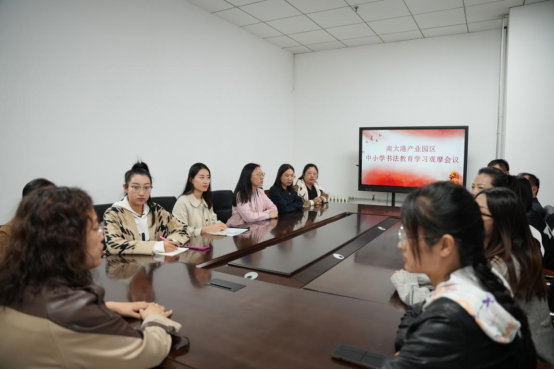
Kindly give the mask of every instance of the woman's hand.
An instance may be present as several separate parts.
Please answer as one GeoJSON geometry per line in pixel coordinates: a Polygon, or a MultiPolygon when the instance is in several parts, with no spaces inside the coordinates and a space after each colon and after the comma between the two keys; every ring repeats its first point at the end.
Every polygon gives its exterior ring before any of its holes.
{"type": "Polygon", "coordinates": [[[175,251],[179,245],[179,243],[175,241],[164,241],[164,249],[166,253],[175,251]]]}
{"type": "Polygon", "coordinates": [[[216,225],[208,226],[202,229],[202,235],[204,235],[214,233],[219,233],[223,231],[227,230],[227,225],[223,224],[218,224],[216,225]]]}
{"type": "Polygon", "coordinates": [[[276,210],[271,210],[269,213],[270,218],[276,218],[278,215],[278,211],[276,210]]]}
{"type": "Polygon", "coordinates": [[[317,197],[313,199],[314,203],[315,204],[319,205],[323,203],[322,199],[319,197],[317,197]]]}
{"type": "Polygon", "coordinates": [[[148,316],[153,315],[161,315],[167,318],[171,316],[172,314],[172,310],[167,311],[166,313],[165,308],[165,307],[160,305],[156,303],[149,303],[147,308],[145,309],[141,309],[139,310],[140,316],[143,320],[147,318],[148,316]]]}
{"type": "Polygon", "coordinates": [[[106,305],[109,309],[123,317],[127,317],[139,319],[141,318],[139,311],[148,307],[150,303],[142,301],[140,302],[106,302],[106,305]]]}

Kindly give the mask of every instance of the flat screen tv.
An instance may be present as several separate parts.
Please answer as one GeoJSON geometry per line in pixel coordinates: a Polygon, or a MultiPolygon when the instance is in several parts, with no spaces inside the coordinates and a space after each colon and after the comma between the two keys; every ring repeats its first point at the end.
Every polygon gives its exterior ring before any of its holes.
{"type": "Polygon", "coordinates": [[[398,193],[408,192],[415,189],[437,181],[451,181],[465,186],[466,180],[468,137],[468,126],[442,126],[438,127],[363,127],[359,129],[359,176],[358,189],[362,191],[378,191],[398,193]]]}

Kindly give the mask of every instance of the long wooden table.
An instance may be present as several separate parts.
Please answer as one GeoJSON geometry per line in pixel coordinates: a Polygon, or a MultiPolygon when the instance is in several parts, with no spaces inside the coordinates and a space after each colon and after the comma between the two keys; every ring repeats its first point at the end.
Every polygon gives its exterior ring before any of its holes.
{"type": "Polygon", "coordinates": [[[106,300],[132,301],[143,300],[159,302],[174,311],[173,319],[183,324],[181,334],[190,338],[190,349],[185,352],[172,351],[162,366],[170,368],[339,368],[352,366],[331,359],[331,350],[343,343],[389,355],[393,355],[396,330],[404,309],[395,295],[390,276],[394,270],[402,267],[401,254],[392,248],[399,223],[397,209],[376,208],[374,213],[370,207],[345,203],[281,216],[276,220],[250,225],[250,234],[229,238],[192,238],[190,245],[212,246],[207,252],[189,251],[174,257],[130,256],[108,256],[97,270],[97,281],[106,288],[106,300]],[[235,292],[217,286],[234,284],[245,286],[235,292]],[[259,273],[256,281],[242,277],[251,270],[259,273]],[[216,280],[216,285],[206,285],[216,280]]]}

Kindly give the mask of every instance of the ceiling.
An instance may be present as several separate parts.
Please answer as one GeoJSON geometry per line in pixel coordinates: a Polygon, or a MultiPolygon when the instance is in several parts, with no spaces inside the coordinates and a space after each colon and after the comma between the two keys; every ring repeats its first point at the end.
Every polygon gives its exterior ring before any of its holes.
{"type": "Polygon", "coordinates": [[[186,0],[189,2],[263,39],[295,54],[375,44],[482,31],[501,28],[502,20],[511,7],[529,5],[547,0],[186,0]]]}

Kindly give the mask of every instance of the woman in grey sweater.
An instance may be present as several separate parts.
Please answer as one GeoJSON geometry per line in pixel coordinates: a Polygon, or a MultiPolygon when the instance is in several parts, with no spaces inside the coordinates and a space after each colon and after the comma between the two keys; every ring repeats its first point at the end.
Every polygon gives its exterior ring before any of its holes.
{"type": "Polygon", "coordinates": [[[509,281],[516,301],[527,315],[530,329],[539,360],[554,366],[554,333],[547,301],[547,288],[543,272],[541,253],[536,245],[529,229],[524,209],[516,194],[511,190],[504,188],[492,188],[483,191],[475,198],[480,208],[485,228],[485,253],[492,266],[509,281]]]}

